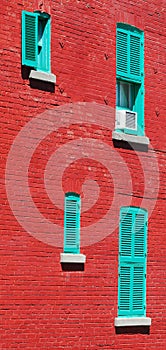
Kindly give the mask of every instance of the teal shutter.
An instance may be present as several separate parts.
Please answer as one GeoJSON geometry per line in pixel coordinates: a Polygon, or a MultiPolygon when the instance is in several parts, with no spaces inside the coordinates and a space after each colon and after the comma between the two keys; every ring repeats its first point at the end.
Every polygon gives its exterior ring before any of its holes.
{"type": "Polygon", "coordinates": [[[117,60],[116,58],[117,66],[117,74],[121,75],[128,74],[128,34],[124,32],[117,30],[117,60]]]}
{"type": "Polygon", "coordinates": [[[130,72],[131,76],[135,76],[137,79],[137,77],[141,79],[141,40],[140,36],[138,36],[130,34],[130,72]]]}
{"type": "Polygon", "coordinates": [[[118,299],[118,315],[123,317],[124,316],[128,317],[137,316],[144,316],[146,311],[146,251],[147,229],[147,212],[143,209],[132,207],[122,207],[120,214],[120,226],[119,249],[119,276],[118,299]]]}
{"type": "Polygon", "coordinates": [[[72,194],[73,195],[66,195],[65,198],[65,204],[64,225],[64,252],[67,253],[76,253],[76,254],[80,252],[80,197],[76,195],[72,194]]]}
{"type": "Polygon", "coordinates": [[[38,17],[36,13],[32,13],[24,11],[22,13],[22,64],[28,66],[35,68],[37,68],[37,62],[38,48],[37,44],[38,36],[38,17]]]}
{"type": "Polygon", "coordinates": [[[121,263],[119,269],[119,295],[118,312],[118,316],[124,315],[128,315],[130,312],[131,308],[130,303],[131,305],[131,271],[131,266],[124,264],[121,263]]]}
{"type": "Polygon", "coordinates": [[[141,83],[141,81],[143,73],[142,69],[143,55],[143,44],[141,41],[141,34],[137,33],[133,33],[132,31],[119,28],[117,28],[117,42],[116,57],[117,67],[116,65],[117,73],[117,78],[121,79],[125,79],[129,81],[141,83]]]}

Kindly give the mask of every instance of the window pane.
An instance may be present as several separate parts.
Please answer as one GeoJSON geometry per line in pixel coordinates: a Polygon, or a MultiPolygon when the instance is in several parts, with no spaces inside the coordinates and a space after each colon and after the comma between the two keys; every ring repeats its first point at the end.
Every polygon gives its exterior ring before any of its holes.
{"type": "Polygon", "coordinates": [[[120,105],[123,107],[129,108],[129,84],[125,83],[122,83],[121,81],[120,86],[120,105]]]}
{"type": "Polygon", "coordinates": [[[135,100],[135,86],[136,85],[125,82],[117,82],[116,89],[116,105],[120,107],[130,109],[131,109],[132,111],[135,100]]]}

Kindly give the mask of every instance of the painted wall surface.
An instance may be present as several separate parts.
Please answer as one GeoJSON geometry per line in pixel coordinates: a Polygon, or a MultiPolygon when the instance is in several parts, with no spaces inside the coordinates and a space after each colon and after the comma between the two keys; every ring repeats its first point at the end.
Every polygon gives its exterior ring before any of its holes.
{"type": "Polygon", "coordinates": [[[58,0],[39,2],[31,0],[9,1],[1,0],[0,47],[1,56],[0,103],[0,132],[1,154],[0,158],[1,204],[0,228],[1,232],[1,350],[29,349],[70,350],[100,349],[133,350],[164,350],[166,346],[165,306],[166,284],[166,271],[165,267],[166,245],[165,241],[166,227],[165,213],[166,207],[166,133],[166,117],[165,83],[166,77],[165,54],[166,37],[165,0],[142,1],[58,0]],[[116,22],[124,22],[144,30],[145,41],[145,132],[150,141],[148,152],[115,147],[112,140],[115,119],[116,47],[116,22]],[[147,316],[153,319],[149,331],[141,327],[116,330],[114,326],[114,320],[117,315],[118,268],[118,232],[119,210],[122,205],[132,205],[144,207],[149,211],[148,234],[147,280],[147,316]],[[56,75],[55,91],[50,84],[29,82],[27,70],[21,67],[21,10],[33,11],[40,8],[50,12],[52,24],[51,37],[51,72],[56,75]],[[64,272],[60,263],[60,254],[63,250],[63,213],[64,193],[69,191],[77,192],[81,195],[82,207],[81,230],[81,252],[87,256],[84,271],[72,271],[71,266],[64,272]]]}

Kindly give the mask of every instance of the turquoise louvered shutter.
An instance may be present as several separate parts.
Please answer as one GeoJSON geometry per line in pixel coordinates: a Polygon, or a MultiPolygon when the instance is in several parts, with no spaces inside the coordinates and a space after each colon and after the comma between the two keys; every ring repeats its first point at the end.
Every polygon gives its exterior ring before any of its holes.
{"type": "Polygon", "coordinates": [[[141,39],[142,35],[137,32],[134,33],[133,31],[121,29],[122,28],[118,28],[117,31],[117,37],[116,56],[117,68],[116,66],[117,72],[117,78],[121,79],[122,78],[130,81],[135,82],[141,83],[143,75],[143,42],[141,39]]]}
{"type": "Polygon", "coordinates": [[[134,316],[145,316],[146,310],[145,291],[146,284],[145,283],[146,280],[145,269],[144,263],[135,265],[131,268],[133,269],[132,274],[132,280],[133,278],[132,285],[132,296],[131,315],[134,316]]]}
{"type": "Polygon", "coordinates": [[[129,265],[120,263],[119,270],[119,277],[118,296],[118,316],[122,316],[130,314],[131,306],[131,266],[129,265]]]}
{"type": "Polygon", "coordinates": [[[128,73],[128,34],[119,30],[117,30],[117,42],[116,46],[117,52],[116,50],[117,60],[116,58],[117,66],[117,74],[121,75],[127,75],[128,73]]]}
{"type": "Polygon", "coordinates": [[[37,43],[38,39],[38,15],[35,13],[28,12],[23,10],[22,15],[22,64],[28,66],[35,68],[37,68],[37,63],[38,47],[37,43]]]}
{"type": "Polygon", "coordinates": [[[119,276],[118,299],[118,316],[126,316],[130,317],[135,316],[144,316],[146,311],[146,250],[147,228],[147,212],[143,209],[132,207],[125,207],[121,208],[120,219],[120,226],[119,249],[119,276]]]}
{"type": "Polygon", "coordinates": [[[67,253],[76,253],[76,254],[80,252],[80,197],[76,195],[72,194],[73,195],[66,195],[65,198],[65,204],[64,225],[64,252],[67,253]]]}
{"type": "Polygon", "coordinates": [[[137,35],[134,35],[130,34],[130,39],[129,37],[130,43],[129,42],[130,46],[130,65],[129,70],[130,68],[129,74],[130,72],[131,76],[135,76],[137,79],[137,77],[141,79],[141,37],[137,35]]]}

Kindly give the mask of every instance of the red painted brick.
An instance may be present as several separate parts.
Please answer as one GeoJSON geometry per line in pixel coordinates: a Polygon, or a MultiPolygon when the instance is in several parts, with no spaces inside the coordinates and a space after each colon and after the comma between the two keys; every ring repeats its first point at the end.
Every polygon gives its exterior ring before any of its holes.
{"type": "MultiPolygon", "coordinates": [[[[23,79],[21,72],[21,10],[34,11],[41,5],[40,1],[33,0],[12,2],[2,0],[1,5],[0,48],[1,58],[0,100],[1,110],[0,114],[1,152],[0,173],[2,214],[0,220],[1,238],[1,313],[2,319],[1,346],[2,350],[33,350],[40,349],[73,350],[98,349],[109,350],[164,350],[166,345],[165,309],[166,279],[165,267],[166,245],[165,241],[166,225],[165,215],[166,181],[166,155],[165,151],[166,139],[165,133],[166,123],[165,81],[166,76],[165,55],[165,30],[164,1],[130,1],[73,0],[43,1],[43,9],[50,11],[52,20],[52,48],[51,52],[52,72],[58,77],[54,92],[32,89],[28,79],[23,79]],[[144,195],[144,175],[150,176],[149,188],[154,185],[157,174],[156,169],[143,169],[137,154],[130,150],[116,149],[129,169],[133,184],[132,193],[128,193],[124,184],[118,185],[114,194],[119,195],[113,217],[118,218],[121,202],[130,197],[134,206],[141,205],[143,196],[156,201],[155,209],[149,219],[147,279],[147,315],[153,319],[149,335],[140,332],[116,334],[114,326],[114,319],[117,315],[118,229],[111,231],[106,238],[90,246],[84,247],[81,251],[86,254],[87,260],[84,271],[67,272],[61,270],[60,259],[61,247],[54,247],[41,242],[30,235],[17,221],[9,205],[5,185],[5,171],[8,154],[14,140],[24,126],[42,112],[70,103],[81,102],[95,102],[103,106],[115,107],[115,61],[116,23],[123,21],[144,30],[145,36],[145,116],[146,134],[150,139],[151,145],[147,153],[142,154],[146,164],[156,156],[158,161],[160,184],[157,198],[149,198],[148,190],[144,195]]],[[[56,149],[70,141],[87,138],[105,142],[110,148],[114,149],[110,130],[85,123],[84,127],[76,124],[68,129],[64,126],[44,139],[34,153],[28,170],[30,191],[33,201],[44,217],[53,222],[58,222],[59,226],[63,226],[63,211],[55,208],[44,188],[43,173],[48,160],[56,149]]],[[[83,184],[86,176],[97,183],[101,188],[105,201],[99,203],[97,208],[90,208],[82,218],[82,225],[88,227],[93,219],[97,221],[104,214],[113,197],[114,185],[112,177],[104,166],[81,156],[81,160],[74,163],[65,171],[62,184],[64,190],[78,191],[84,201],[83,184]],[[78,181],[73,181],[75,175],[78,181]]],[[[118,182],[122,177],[120,163],[113,176],[118,182]]],[[[20,203],[18,214],[22,215],[24,203],[20,203]]],[[[20,159],[19,170],[22,175],[22,159],[20,159]]],[[[101,111],[101,121],[106,116],[101,111]]],[[[38,134],[37,129],[34,141],[38,134]]]]}

